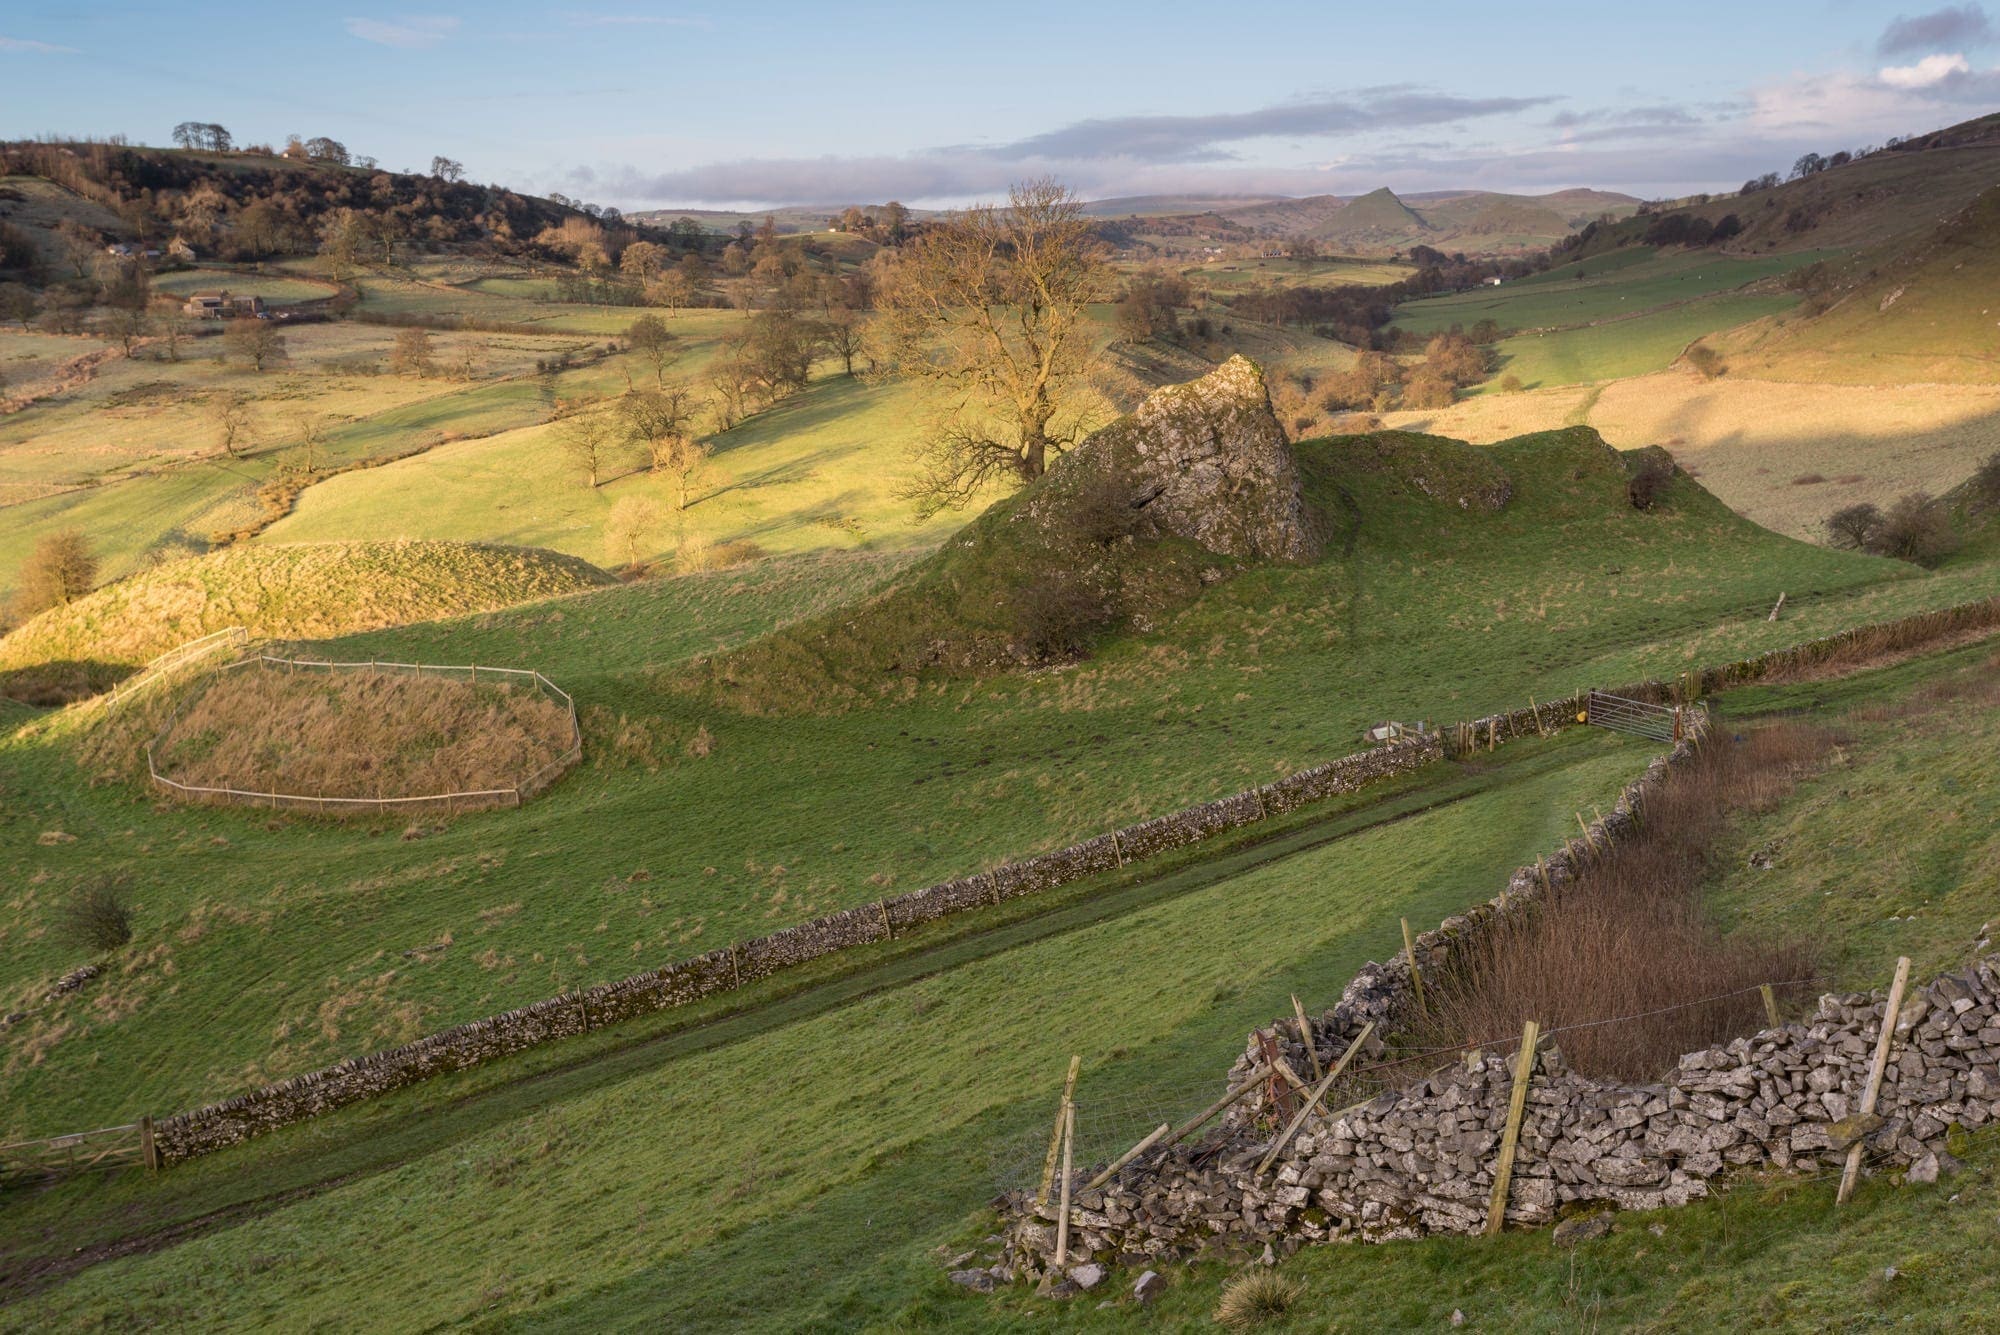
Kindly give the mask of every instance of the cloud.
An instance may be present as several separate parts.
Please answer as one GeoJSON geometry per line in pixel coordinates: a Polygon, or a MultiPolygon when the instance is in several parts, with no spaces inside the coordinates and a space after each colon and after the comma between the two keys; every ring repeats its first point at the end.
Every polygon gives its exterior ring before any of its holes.
{"type": "Polygon", "coordinates": [[[1703,125],[1702,119],[1680,106],[1660,105],[1647,107],[1560,112],[1546,122],[1546,127],[1562,131],[1562,143],[1575,144],[1678,137],[1690,133],[1703,125]]]}
{"type": "Polygon", "coordinates": [[[400,49],[422,49],[436,45],[458,29],[461,20],[451,16],[403,16],[393,20],[384,20],[350,17],[345,20],[345,28],[351,36],[370,43],[400,49]]]}
{"type": "Polygon", "coordinates": [[[1137,116],[1089,119],[985,151],[1006,160],[1036,158],[1081,159],[1115,157],[1147,162],[1196,162],[1221,160],[1231,156],[1221,145],[1262,138],[1281,137],[1309,138],[1436,125],[1521,111],[1556,101],[1553,97],[1464,98],[1399,86],[1362,90],[1352,98],[1331,98],[1276,105],[1243,112],[1187,116],[1137,116]]]}
{"type": "Polygon", "coordinates": [[[1974,45],[1992,40],[1995,27],[1979,5],[1967,4],[1943,8],[1917,17],[1899,16],[1885,29],[1877,44],[1878,55],[1891,56],[1974,45]]]}
{"type": "Polygon", "coordinates": [[[78,54],[77,48],[49,43],[31,39],[23,39],[0,36],[0,52],[27,54],[78,54]]]}
{"type": "Polygon", "coordinates": [[[1886,67],[1879,72],[1882,83],[1898,89],[1923,89],[1945,82],[1954,76],[1971,74],[1971,66],[1963,54],[1939,55],[1927,56],[1912,65],[1903,67],[1886,67]]]}

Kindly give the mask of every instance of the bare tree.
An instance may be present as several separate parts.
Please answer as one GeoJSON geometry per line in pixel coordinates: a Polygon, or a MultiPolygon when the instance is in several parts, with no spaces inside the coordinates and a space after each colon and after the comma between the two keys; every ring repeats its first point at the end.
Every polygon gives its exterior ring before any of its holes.
{"type": "Polygon", "coordinates": [[[227,351],[249,363],[254,372],[261,373],[268,364],[282,359],[286,356],[284,336],[267,321],[253,318],[232,320],[224,335],[224,344],[227,351]]]}
{"type": "Polygon", "coordinates": [[[1006,209],[986,205],[933,224],[900,252],[878,297],[896,369],[932,383],[944,394],[944,412],[922,451],[921,475],[906,492],[925,516],[967,504],[983,485],[995,479],[1034,480],[1083,433],[1077,394],[1087,369],[1086,307],[1106,294],[1107,270],[1078,197],[1051,179],[1014,186],[1006,209]]]}
{"type": "Polygon", "coordinates": [[[828,318],[820,325],[820,332],[823,343],[828,352],[842,360],[844,374],[851,377],[855,374],[854,360],[864,352],[866,344],[865,317],[853,310],[837,308],[829,312],[828,318]]]}
{"type": "Polygon", "coordinates": [[[254,424],[248,397],[232,391],[218,394],[209,401],[208,413],[220,446],[225,454],[231,457],[239,457],[254,441],[254,424]]]}
{"type": "Polygon", "coordinates": [[[14,602],[14,613],[25,618],[48,608],[68,604],[90,592],[96,578],[97,562],[82,533],[76,530],[65,530],[40,538],[20,571],[14,602]]]}
{"type": "Polygon", "coordinates": [[[626,339],[635,352],[651,364],[656,374],[656,384],[664,387],[664,370],[679,357],[681,350],[679,340],[667,328],[664,322],[657,316],[647,315],[636,319],[626,331],[626,339]]]}
{"type": "Polygon", "coordinates": [[[650,497],[635,494],[622,497],[613,505],[606,524],[606,544],[614,557],[622,555],[627,566],[638,566],[641,546],[650,532],[657,527],[660,518],[658,506],[650,497]]]}
{"type": "Polygon", "coordinates": [[[432,176],[448,183],[455,183],[464,179],[464,169],[462,163],[445,156],[439,155],[432,158],[430,171],[432,176]]]}
{"type": "Polygon", "coordinates": [[[297,456],[304,481],[310,482],[318,475],[320,458],[324,454],[335,420],[327,413],[308,410],[295,414],[292,419],[297,441],[297,456]]]}
{"type": "Polygon", "coordinates": [[[659,390],[639,390],[621,397],[618,407],[630,440],[646,449],[652,470],[670,475],[676,482],[676,510],[684,510],[706,471],[711,452],[708,446],[694,437],[693,424],[702,406],[700,398],[690,386],[675,384],[659,390]]]}
{"type": "Polygon", "coordinates": [[[603,473],[611,461],[611,453],[620,436],[609,414],[597,408],[571,404],[564,405],[555,425],[557,439],[563,451],[587,480],[587,485],[594,489],[600,485],[603,473]]]}
{"type": "Polygon", "coordinates": [[[400,330],[395,337],[388,364],[392,374],[406,374],[428,379],[435,371],[435,359],[431,333],[427,329],[417,327],[400,330]]]}

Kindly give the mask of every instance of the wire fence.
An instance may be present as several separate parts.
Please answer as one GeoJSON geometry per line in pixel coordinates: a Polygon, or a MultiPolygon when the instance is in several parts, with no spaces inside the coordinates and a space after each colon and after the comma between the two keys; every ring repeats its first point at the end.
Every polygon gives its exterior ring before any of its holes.
{"type": "Polygon", "coordinates": [[[110,706],[114,708],[150,686],[166,679],[223,649],[241,647],[249,642],[248,630],[241,626],[231,626],[194,639],[167,651],[150,661],[136,673],[113,686],[106,696],[110,706]]]}
{"type": "MultiPolygon", "coordinates": [[[[1122,1079],[1117,1089],[1105,1089],[1087,1078],[1079,1082],[1076,1097],[1076,1181],[1079,1186],[1103,1164],[1113,1161],[1163,1122],[1179,1126],[1189,1115],[1213,1103],[1227,1081],[1219,1075],[1196,1082],[1154,1080],[1140,1073],[1135,1079],[1122,1079]]],[[[1462,1062],[1474,1050],[1505,1059],[1519,1050],[1521,1035],[1517,1032],[1498,1037],[1443,1046],[1413,1047],[1394,1045],[1384,1057],[1354,1064],[1326,1091],[1316,1115],[1331,1119],[1380,1094],[1407,1089],[1462,1062]]],[[[1050,1131],[1030,1127],[994,1143],[988,1152],[993,1184],[998,1191],[1032,1188],[1040,1182],[1050,1131]]],[[[1643,1011],[1567,1023],[1542,1029],[1538,1047],[1562,1033],[1635,1023],[1760,992],[1762,984],[1643,1011]]],[[[1767,984],[1774,992],[1819,987],[1821,979],[1801,978],[1767,984]]],[[[1052,1081],[1048,1102],[1052,1119],[1057,1105],[1057,1087],[1052,1081]]],[[[1215,1123],[1193,1139],[1214,1134],[1215,1123]]],[[[1294,1073],[1309,1078],[1309,1070],[1294,1073]]]]}
{"type": "Polygon", "coordinates": [[[162,747],[198,691],[177,702],[160,729],[144,746],[149,777],[155,785],[187,800],[339,815],[470,811],[519,806],[551,785],[582,757],[582,734],[574,699],[536,670],[479,665],[419,664],[380,660],[348,661],[281,657],[259,652],[212,670],[212,678],[250,667],[331,675],[348,672],[440,677],[477,684],[531,687],[566,711],[570,739],[564,750],[534,772],[510,786],[422,795],[361,797],[273,792],[183,783],[160,771],[156,750],[162,747]]]}

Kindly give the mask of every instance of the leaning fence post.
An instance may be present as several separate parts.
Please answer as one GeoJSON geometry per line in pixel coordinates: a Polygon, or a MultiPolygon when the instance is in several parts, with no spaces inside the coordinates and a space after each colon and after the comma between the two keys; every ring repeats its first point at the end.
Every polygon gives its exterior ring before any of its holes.
{"type": "Polygon", "coordinates": [[[1423,982],[1414,949],[1414,943],[1407,917],[1402,917],[1400,921],[1405,950],[1406,958],[1412,981],[1420,1018],[1427,1023],[1428,1015],[1423,982]]]}
{"type": "Polygon", "coordinates": [[[1782,1024],[1772,986],[1767,983],[1759,987],[1767,1018],[1770,1029],[1782,1028],[1782,1024]]]}
{"type": "Polygon", "coordinates": [[[1067,1111],[1071,1104],[1080,1066],[1080,1055],[1073,1055],[1070,1060],[1057,1113],[1054,1130],[1045,1160],[1035,1203],[1038,1208],[1046,1204],[1051,1186],[1063,1137],[1067,1111]]]}
{"type": "Polygon", "coordinates": [[[1515,1068],[1506,1123],[1484,1233],[1489,1236],[1498,1234],[1502,1229],[1529,1082],[1533,1072],[1539,1029],[1537,1021],[1527,1020],[1524,1026],[1515,1068]]]}
{"type": "MultiPolygon", "coordinates": [[[[1911,962],[1908,957],[1899,957],[1891,989],[1886,1002],[1875,1052],[1865,1087],[1859,1111],[1864,1120],[1873,1114],[1885,1073],[1901,1001],[1907,981],[1911,962]]],[[[1844,1205],[1848,1200],[1858,1179],[1865,1149],[1866,1137],[1865,1132],[1857,1135],[1849,1150],[1835,1204],[1844,1205]]]]}
{"type": "Polygon", "coordinates": [[[886,906],[886,901],[878,900],[877,906],[886,939],[893,940],[894,936],[893,927],[886,906]]]}
{"type": "Polygon", "coordinates": [[[1066,1100],[1064,1107],[1062,1161],[1055,1265],[1059,1268],[1066,1264],[1068,1244],[1074,1135],[1075,1108],[1073,1102],[1066,1100]]]}
{"type": "Polygon", "coordinates": [[[1311,1028],[1303,1008],[1296,994],[1292,994],[1291,998],[1300,1035],[1300,1040],[1306,1049],[1315,1082],[1320,1078],[1322,1069],[1311,1028]]]}

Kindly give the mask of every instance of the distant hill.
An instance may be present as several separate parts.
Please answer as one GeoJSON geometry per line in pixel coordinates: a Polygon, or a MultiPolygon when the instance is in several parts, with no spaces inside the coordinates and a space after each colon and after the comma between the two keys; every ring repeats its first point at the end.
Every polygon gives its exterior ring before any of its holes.
{"type": "Polygon", "coordinates": [[[1353,198],[1329,195],[1251,203],[1214,211],[1218,216],[1269,238],[1307,237],[1339,250],[1361,253],[1385,253],[1421,244],[1441,249],[1490,253],[1539,250],[1562,240],[1606,215],[1621,219],[1635,212],[1640,202],[1630,196],[1577,188],[1538,197],[1479,191],[1436,191],[1402,198],[1385,187],[1353,198]]]}

